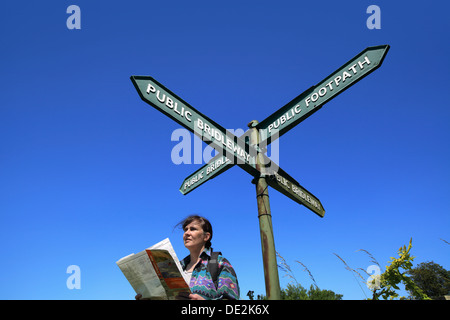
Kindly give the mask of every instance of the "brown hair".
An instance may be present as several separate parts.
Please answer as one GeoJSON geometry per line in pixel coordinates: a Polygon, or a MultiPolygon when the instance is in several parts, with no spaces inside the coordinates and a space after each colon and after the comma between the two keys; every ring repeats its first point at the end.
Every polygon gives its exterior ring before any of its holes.
{"type": "Polygon", "coordinates": [[[206,242],[205,247],[210,249],[211,245],[211,241],[213,234],[213,232],[211,224],[208,219],[198,215],[191,215],[186,218],[177,224],[176,226],[180,226],[181,225],[183,231],[185,227],[194,221],[198,222],[202,228],[203,232],[208,233],[210,233],[210,237],[208,241],[206,242]]]}

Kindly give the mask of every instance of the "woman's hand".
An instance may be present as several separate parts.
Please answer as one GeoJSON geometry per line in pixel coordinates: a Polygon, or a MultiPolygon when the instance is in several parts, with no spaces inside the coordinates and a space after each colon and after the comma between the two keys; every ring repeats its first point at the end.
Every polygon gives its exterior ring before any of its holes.
{"type": "Polygon", "coordinates": [[[197,294],[190,294],[189,297],[190,300],[205,300],[203,297],[197,294]]]}
{"type": "Polygon", "coordinates": [[[179,292],[176,298],[178,300],[206,300],[203,297],[197,294],[190,294],[187,292],[179,292]]]}

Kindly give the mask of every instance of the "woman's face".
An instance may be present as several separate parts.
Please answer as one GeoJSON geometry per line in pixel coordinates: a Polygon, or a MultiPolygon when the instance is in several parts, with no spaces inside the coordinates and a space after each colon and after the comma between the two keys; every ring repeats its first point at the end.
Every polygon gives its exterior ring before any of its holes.
{"type": "Polygon", "coordinates": [[[199,247],[199,248],[203,247],[210,236],[210,234],[204,232],[199,222],[194,220],[184,228],[183,240],[186,248],[192,248],[199,247]]]}

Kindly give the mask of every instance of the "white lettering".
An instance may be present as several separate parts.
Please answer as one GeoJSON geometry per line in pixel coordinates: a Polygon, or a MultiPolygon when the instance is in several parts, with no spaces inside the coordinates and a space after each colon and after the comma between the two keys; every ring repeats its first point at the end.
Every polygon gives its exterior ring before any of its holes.
{"type": "Polygon", "coordinates": [[[215,131],[214,134],[214,138],[217,140],[221,141],[223,137],[221,133],[217,131],[215,131]]]}
{"type": "Polygon", "coordinates": [[[156,93],[156,96],[159,102],[160,101],[162,103],[164,103],[166,97],[164,93],[163,96],[162,100],[159,96],[160,92],[160,91],[159,89],[156,93]]]}
{"type": "Polygon", "coordinates": [[[333,88],[331,84],[334,82],[332,81],[331,81],[325,85],[328,86],[331,92],[333,89],[333,88]]]}
{"type": "Polygon", "coordinates": [[[302,199],[306,201],[312,206],[316,208],[321,209],[321,207],[318,201],[316,201],[313,197],[308,194],[305,194],[300,188],[293,184],[287,179],[283,177],[275,172],[275,176],[277,181],[287,189],[292,189],[293,193],[297,195],[302,199]]]}
{"type": "Polygon", "coordinates": [[[191,306],[189,303],[187,307],[182,307],[181,314],[186,315],[207,315],[210,317],[212,317],[214,313],[216,307],[198,306],[191,306]]]}
{"type": "Polygon", "coordinates": [[[173,104],[173,100],[171,98],[167,97],[166,102],[166,106],[172,109],[173,109],[174,105],[173,104]]]}
{"type": "Polygon", "coordinates": [[[340,81],[342,78],[341,76],[337,76],[334,80],[334,81],[336,85],[337,86],[338,86],[340,81]]]}
{"type": "Polygon", "coordinates": [[[185,110],[185,108],[182,103],[180,106],[179,106],[175,99],[170,97],[171,96],[167,95],[160,90],[158,90],[150,83],[147,84],[146,93],[148,94],[152,94],[156,95],[157,100],[161,103],[165,103],[165,106],[170,109],[183,118],[184,117],[187,121],[192,122],[192,115],[191,111],[187,110],[185,110]]]}
{"type": "Polygon", "coordinates": [[[233,149],[233,141],[227,138],[226,147],[230,148],[228,149],[233,149]]]}
{"type": "Polygon", "coordinates": [[[154,93],[156,92],[156,88],[149,83],[147,87],[147,91],[146,89],[147,94],[150,94],[150,92],[154,93]]]}
{"type": "Polygon", "coordinates": [[[277,119],[276,122],[273,123],[275,129],[277,129],[279,127],[280,123],[280,119],[277,119]]]}
{"type": "Polygon", "coordinates": [[[351,76],[351,74],[345,71],[344,71],[342,79],[343,82],[345,82],[346,78],[352,77],[351,76]]]}
{"type": "Polygon", "coordinates": [[[203,130],[203,121],[201,119],[197,119],[197,126],[198,128],[203,130]]]}
{"type": "Polygon", "coordinates": [[[184,107],[182,107],[181,112],[178,110],[178,105],[176,102],[175,105],[173,109],[175,113],[179,114],[179,115],[183,116],[184,112],[184,107]]]}
{"type": "Polygon", "coordinates": [[[354,75],[355,74],[357,73],[357,72],[355,68],[357,64],[355,64],[351,66],[348,70],[352,70],[354,75]]]}
{"type": "Polygon", "coordinates": [[[190,187],[196,183],[203,179],[203,174],[204,174],[203,170],[202,170],[190,179],[184,184],[184,190],[186,190],[186,188],[190,187]]]}
{"type": "Polygon", "coordinates": [[[211,136],[211,132],[210,129],[211,129],[209,125],[205,123],[204,128],[204,132],[207,132],[209,136],[211,136]]]}
{"type": "Polygon", "coordinates": [[[310,97],[307,97],[305,101],[307,107],[309,107],[310,99],[310,97]]]}
{"type": "Polygon", "coordinates": [[[238,304],[234,304],[232,305],[226,305],[225,314],[227,315],[231,314],[236,315],[254,315],[269,314],[269,310],[268,309],[269,305],[248,305],[246,304],[242,305],[238,304]]]}
{"type": "Polygon", "coordinates": [[[321,97],[325,95],[327,91],[328,90],[324,87],[323,87],[319,89],[319,96],[321,97]]]}
{"type": "Polygon", "coordinates": [[[290,109],[288,113],[287,111],[286,116],[287,121],[288,121],[294,116],[293,111],[293,109],[291,109],[291,111],[290,109]],[[292,114],[292,116],[289,116],[289,112],[292,114]]]}

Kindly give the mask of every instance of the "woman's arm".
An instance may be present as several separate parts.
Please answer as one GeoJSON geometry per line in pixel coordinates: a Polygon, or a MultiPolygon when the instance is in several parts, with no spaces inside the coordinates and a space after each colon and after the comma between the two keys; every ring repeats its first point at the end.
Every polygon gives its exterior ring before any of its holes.
{"type": "Polygon", "coordinates": [[[220,273],[218,277],[217,288],[217,292],[221,298],[218,299],[224,299],[239,300],[240,295],[240,291],[238,282],[236,274],[233,267],[227,259],[219,256],[219,267],[220,273]]]}

